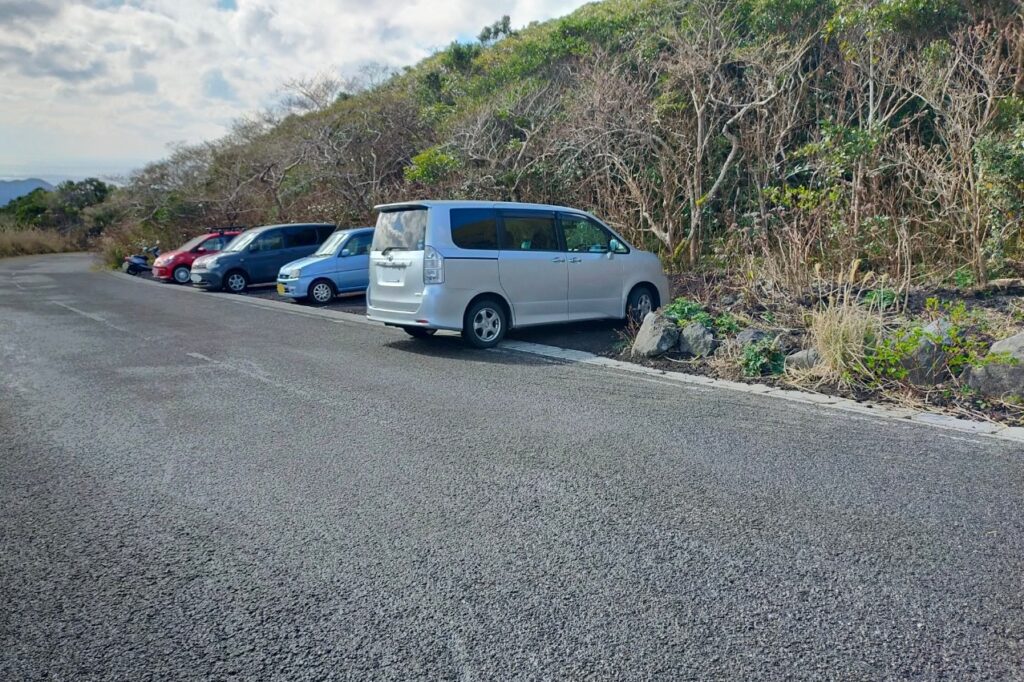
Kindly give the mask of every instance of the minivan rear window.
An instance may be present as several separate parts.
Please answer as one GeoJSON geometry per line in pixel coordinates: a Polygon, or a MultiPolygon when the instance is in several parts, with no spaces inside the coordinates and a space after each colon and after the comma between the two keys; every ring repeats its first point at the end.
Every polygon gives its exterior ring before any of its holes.
{"type": "Polygon", "coordinates": [[[495,209],[451,209],[450,214],[452,241],[456,246],[465,249],[498,250],[497,213],[495,209]]]}
{"type": "Polygon", "coordinates": [[[292,227],[287,230],[287,243],[288,247],[303,247],[316,245],[320,242],[317,227],[312,225],[308,226],[298,226],[292,227]]]}
{"type": "Polygon", "coordinates": [[[393,250],[420,251],[424,249],[428,212],[427,208],[410,208],[387,211],[383,211],[379,214],[373,239],[372,250],[378,252],[393,250]]]}

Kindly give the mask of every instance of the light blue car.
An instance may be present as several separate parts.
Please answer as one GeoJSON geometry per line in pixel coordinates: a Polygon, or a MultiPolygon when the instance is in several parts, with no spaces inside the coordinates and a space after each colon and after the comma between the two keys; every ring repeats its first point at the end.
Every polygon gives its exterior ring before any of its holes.
{"type": "Polygon", "coordinates": [[[277,279],[277,291],[280,295],[321,305],[330,302],[337,294],[366,291],[368,284],[369,253],[373,237],[373,228],[342,229],[333,233],[312,256],[290,262],[281,267],[277,279]]]}

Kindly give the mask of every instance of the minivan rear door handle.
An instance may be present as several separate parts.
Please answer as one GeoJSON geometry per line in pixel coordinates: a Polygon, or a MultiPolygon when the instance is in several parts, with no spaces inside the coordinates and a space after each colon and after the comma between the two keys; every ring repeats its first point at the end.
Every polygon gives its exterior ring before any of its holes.
{"type": "Polygon", "coordinates": [[[570,264],[571,263],[578,263],[582,262],[582,259],[578,257],[574,257],[569,259],[570,264]]]}
{"type": "Polygon", "coordinates": [[[556,257],[552,259],[553,264],[554,263],[563,263],[565,262],[565,258],[560,257],[556,257]]]}

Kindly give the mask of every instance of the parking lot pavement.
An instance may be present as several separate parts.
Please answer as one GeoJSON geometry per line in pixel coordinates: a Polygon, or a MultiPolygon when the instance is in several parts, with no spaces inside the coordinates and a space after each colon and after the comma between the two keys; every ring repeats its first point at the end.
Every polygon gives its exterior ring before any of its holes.
{"type": "MultiPolygon", "coordinates": [[[[577,323],[572,325],[548,325],[512,330],[507,338],[567,348],[607,356],[614,355],[626,342],[624,322],[619,321],[577,323]]],[[[333,310],[359,315],[366,315],[365,294],[341,295],[322,307],[333,310]]],[[[298,306],[310,305],[280,296],[276,291],[274,284],[252,286],[244,295],[263,299],[288,302],[298,306]]],[[[149,279],[148,273],[140,276],[149,279]]],[[[178,286],[173,283],[166,286],[178,286]]],[[[219,293],[213,295],[230,295],[219,293]]]]}
{"type": "Polygon", "coordinates": [[[275,306],[245,305],[227,295],[186,295],[93,271],[89,257],[64,255],[0,261],[0,680],[319,679],[1021,680],[1024,645],[1024,454],[1018,444],[694,385],[503,350],[473,351],[451,334],[417,341],[397,330],[275,306]]]}
{"type": "MultiPolygon", "coordinates": [[[[606,322],[588,322],[569,325],[548,325],[514,330],[508,334],[508,338],[542,344],[551,345],[603,355],[613,354],[624,342],[624,324],[618,320],[606,322]]],[[[361,315],[366,313],[365,294],[339,296],[324,307],[334,310],[361,315]]],[[[272,300],[290,301],[297,305],[307,305],[278,295],[273,285],[251,287],[246,295],[272,300]]]]}

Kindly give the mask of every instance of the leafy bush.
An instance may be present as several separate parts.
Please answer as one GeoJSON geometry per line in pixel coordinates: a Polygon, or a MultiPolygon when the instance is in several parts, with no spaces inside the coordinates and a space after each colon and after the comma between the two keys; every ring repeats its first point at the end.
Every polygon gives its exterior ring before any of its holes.
{"type": "Polygon", "coordinates": [[[715,330],[719,335],[724,336],[735,334],[740,330],[741,326],[738,320],[730,313],[726,312],[714,319],[713,325],[715,330]]]}
{"type": "Polygon", "coordinates": [[[774,375],[781,374],[785,367],[785,357],[775,339],[763,339],[747,345],[742,351],[741,364],[744,375],[751,377],[762,376],[768,374],[774,375]]]}
{"type": "Polygon", "coordinates": [[[669,317],[675,320],[679,326],[684,326],[692,322],[700,322],[704,327],[717,329],[716,320],[706,311],[702,305],[694,301],[681,297],[676,299],[669,305],[664,308],[664,313],[669,317]]]}
{"type": "Polygon", "coordinates": [[[461,166],[459,160],[451,154],[437,147],[432,147],[413,157],[411,165],[404,169],[405,178],[410,181],[426,184],[434,184],[445,178],[461,166]]]}

